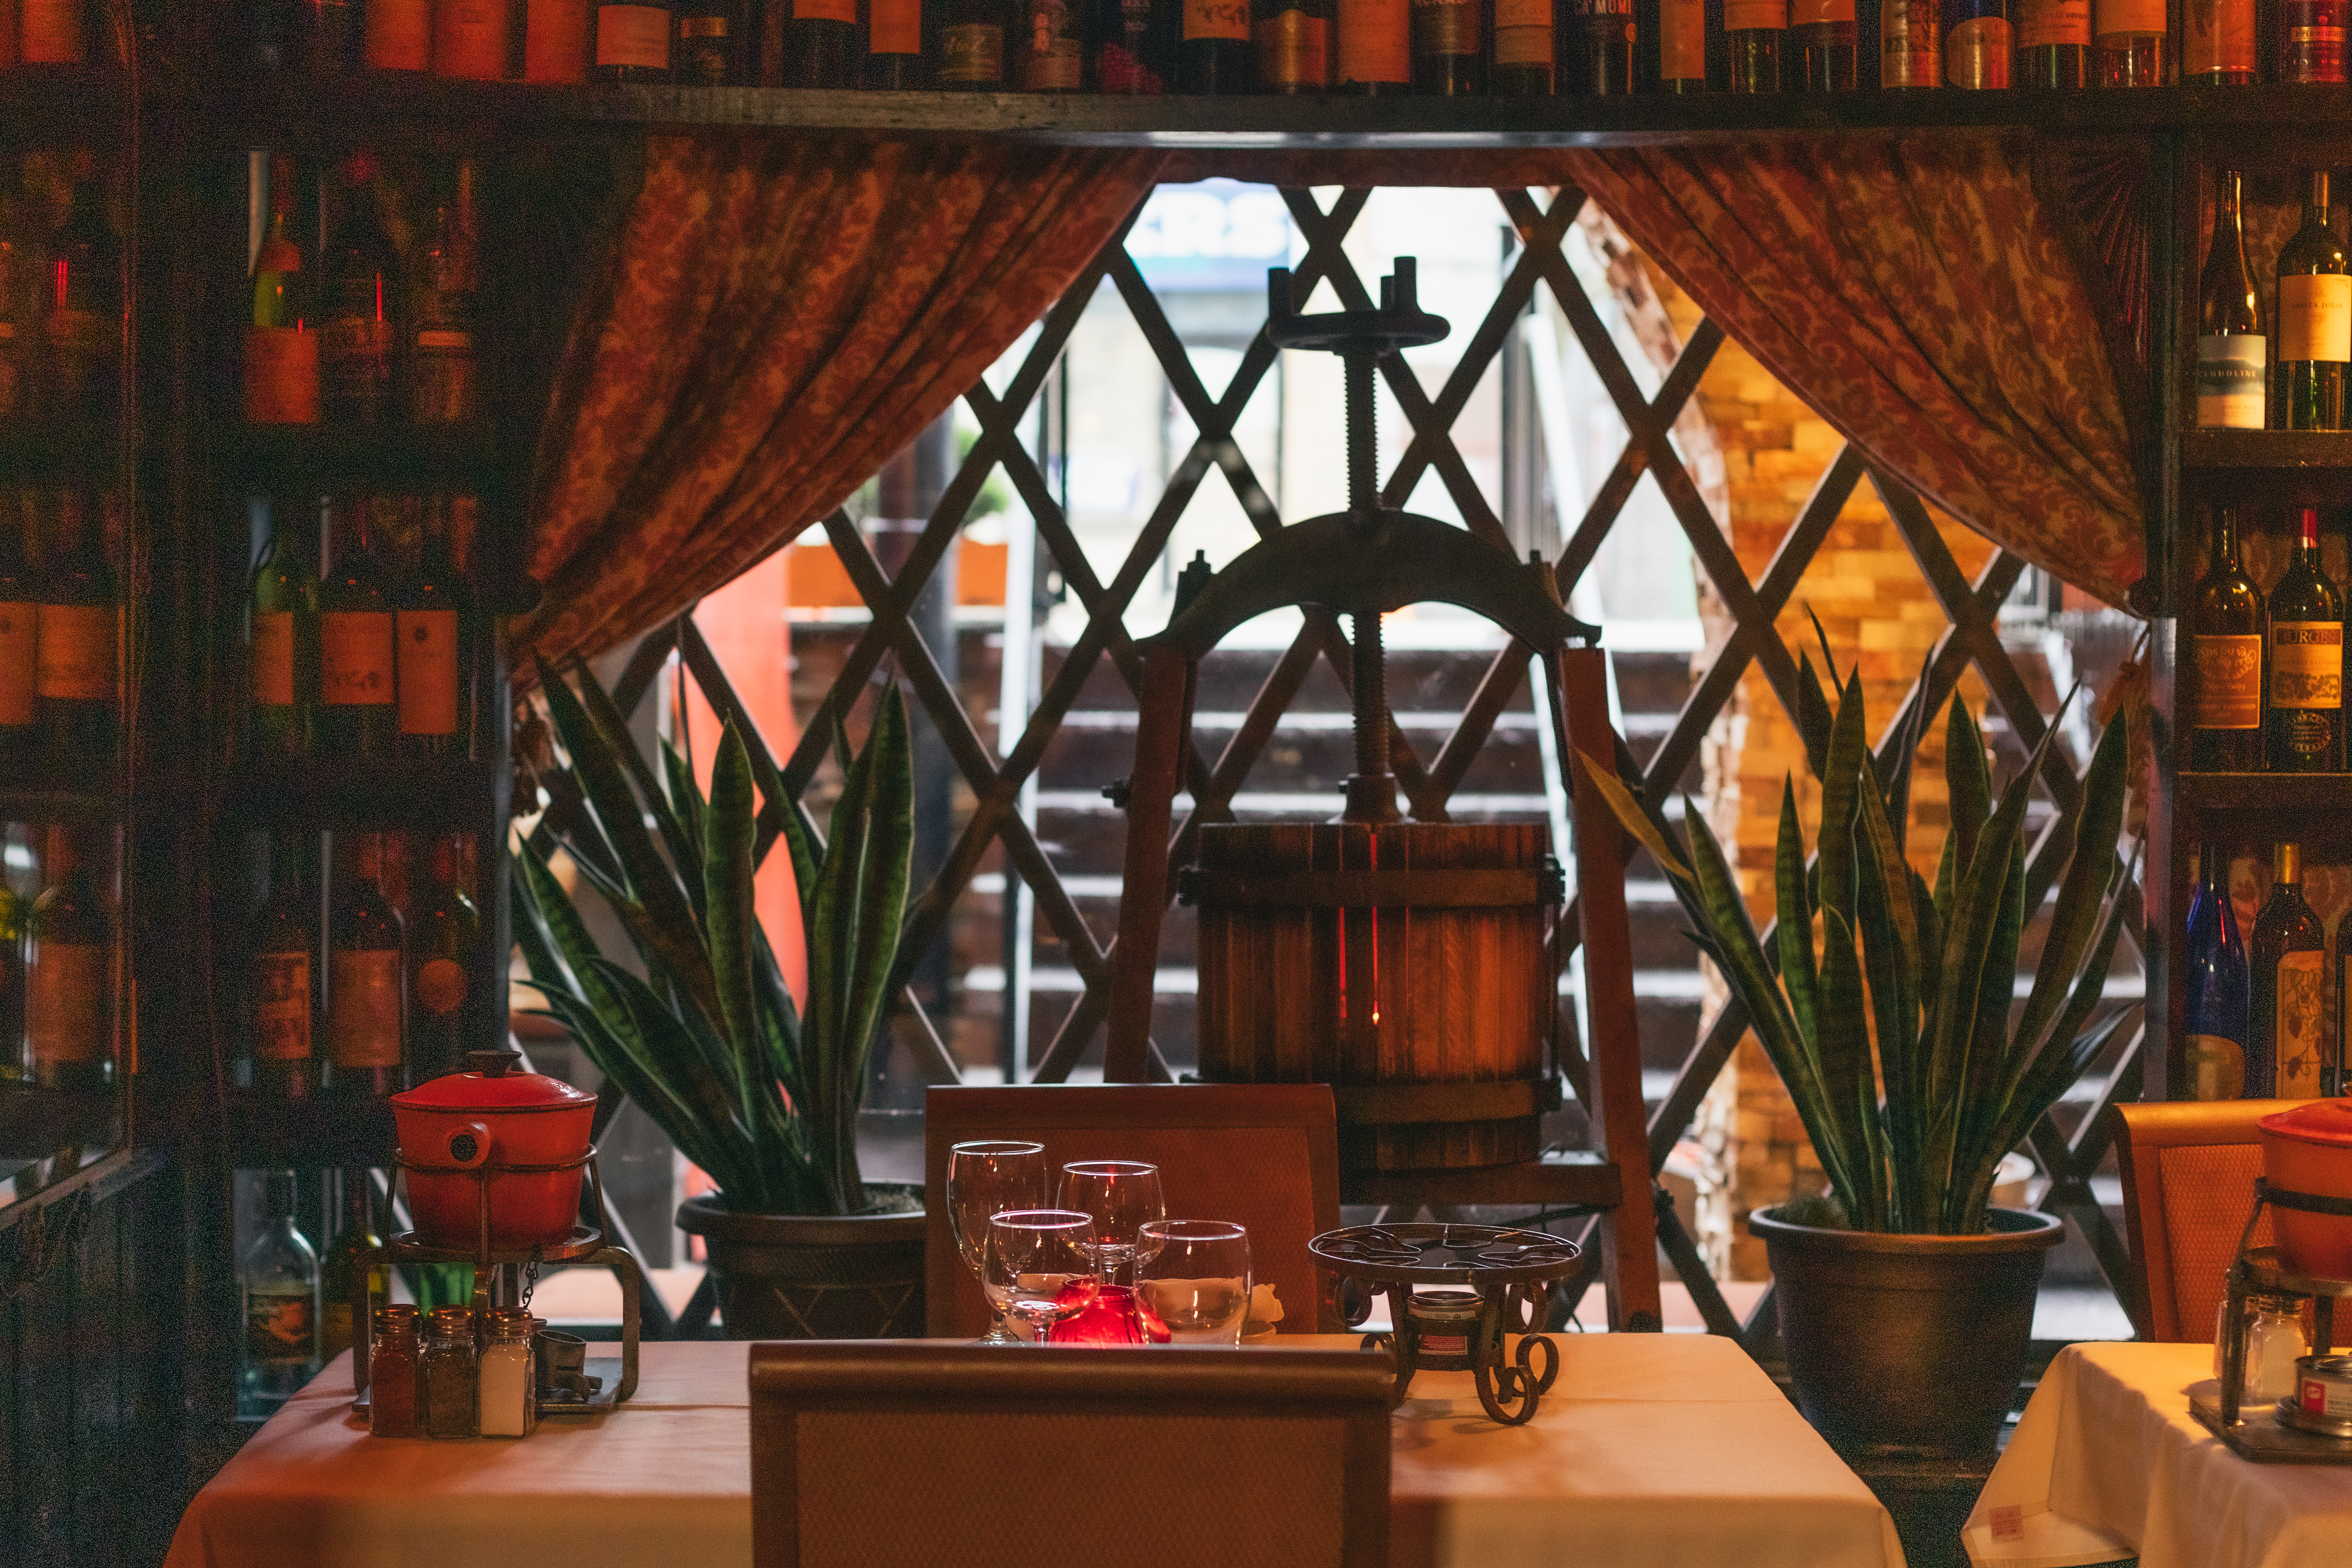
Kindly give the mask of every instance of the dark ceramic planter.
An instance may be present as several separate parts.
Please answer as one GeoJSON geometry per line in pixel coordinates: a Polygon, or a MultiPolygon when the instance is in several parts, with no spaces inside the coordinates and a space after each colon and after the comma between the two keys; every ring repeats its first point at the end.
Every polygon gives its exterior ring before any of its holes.
{"type": "Polygon", "coordinates": [[[2062,1221],[2040,1213],[1994,1208],[1988,1234],[1963,1237],[1889,1235],[1784,1224],[1769,1209],[1750,1215],[1750,1230],[1766,1240],[1782,1340],[1800,1408],[1811,1425],[1848,1458],[1907,1456],[1942,1459],[1989,1458],[2018,1383],[2029,1346],[2034,1301],[2047,1252],[2063,1236],[2062,1221]]]}
{"type": "Polygon", "coordinates": [[[924,1330],[924,1251],[926,1215],[921,1212],[819,1217],[731,1213],[705,1196],[683,1203],[676,1218],[679,1229],[703,1237],[717,1286],[722,1324],[729,1338],[744,1340],[920,1337],[924,1330]]]}

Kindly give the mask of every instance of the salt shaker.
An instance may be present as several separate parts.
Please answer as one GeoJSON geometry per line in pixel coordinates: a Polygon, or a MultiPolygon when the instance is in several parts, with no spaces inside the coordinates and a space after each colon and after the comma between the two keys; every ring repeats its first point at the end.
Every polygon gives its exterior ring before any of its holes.
{"type": "MultiPolygon", "coordinates": [[[[2309,1350],[2300,1320],[2300,1298],[2251,1291],[2245,1299],[2243,1405],[2252,1408],[2273,1404],[2295,1393],[2297,1378],[2296,1360],[2309,1350]]],[[[2224,1374],[2221,1331],[2226,1327],[2227,1302],[2223,1302],[2217,1328],[2213,1373],[2218,1378],[2224,1374]]]]}
{"type": "Polygon", "coordinates": [[[526,1436],[536,1425],[536,1399],[531,1316],[526,1308],[493,1309],[488,1315],[487,1340],[479,1357],[478,1431],[483,1436],[526,1436]]]}
{"type": "Polygon", "coordinates": [[[425,1405],[424,1435],[433,1437],[471,1437],[477,1435],[477,1360],[470,1308],[463,1305],[438,1307],[431,1312],[429,1339],[422,1356],[422,1390],[425,1405]]]}

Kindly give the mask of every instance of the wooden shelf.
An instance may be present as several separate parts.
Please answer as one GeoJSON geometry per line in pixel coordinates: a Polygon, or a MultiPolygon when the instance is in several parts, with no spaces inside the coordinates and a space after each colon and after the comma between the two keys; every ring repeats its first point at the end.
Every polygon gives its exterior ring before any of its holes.
{"type": "Polygon", "coordinates": [[[121,801],[111,759],[100,759],[88,767],[68,767],[39,760],[0,759],[0,820],[27,822],[98,819],[116,815],[121,801]]]}
{"type": "Polygon", "coordinates": [[[110,147],[121,138],[126,129],[127,80],[121,71],[104,68],[19,66],[0,69],[0,126],[11,141],[57,146],[110,147]]]}
{"type": "Polygon", "coordinates": [[[42,1159],[70,1146],[90,1147],[110,1144],[118,1138],[121,1123],[117,1094],[112,1089],[73,1091],[37,1088],[20,1083],[0,1084],[0,1160],[42,1159]]]}
{"type": "Polygon", "coordinates": [[[2352,832],[2352,773],[2201,773],[2182,772],[2177,779],[2176,805],[2186,813],[2261,815],[2346,813],[2341,824],[2323,821],[2313,824],[2315,829],[2352,832]]]}
{"type": "Polygon", "coordinates": [[[312,760],[279,767],[244,769],[226,781],[224,796],[226,817],[240,826],[264,826],[290,822],[325,826],[445,827],[456,823],[482,823],[491,819],[498,769],[488,762],[466,759],[391,759],[312,760]]]}
{"type": "Polygon", "coordinates": [[[45,483],[76,480],[103,486],[111,485],[120,474],[122,454],[119,426],[111,422],[69,422],[12,418],[0,420],[0,469],[14,482],[45,483]]]}
{"type": "Polygon", "coordinates": [[[499,489],[515,465],[503,461],[494,442],[476,427],[393,425],[355,430],[301,426],[228,426],[218,439],[222,471],[228,482],[264,494],[289,488],[480,495],[499,489]]]}
{"type": "Polygon", "coordinates": [[[243,1090],[231,1090],[226,1105],[230,1164],[237,1168],[375,1167],[389,1165],[396,1142],[391,1106],[382,1100],[341,1099],[330,1092],[299,1100],[266,1099],[243,1090]]]}
{"type": "Polygon", "coordinates": [[[2352,431],[2312,431],[2200,429],[2182,433],[2181,465],[2185,470],[2319,472],[2352,476],[2352,431]]]}

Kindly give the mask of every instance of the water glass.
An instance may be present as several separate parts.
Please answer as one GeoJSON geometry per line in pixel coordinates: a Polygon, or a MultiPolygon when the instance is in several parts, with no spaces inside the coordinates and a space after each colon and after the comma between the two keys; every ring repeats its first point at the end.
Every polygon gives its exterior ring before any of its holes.
{"type": "Polygon", "coordinates": [[[1241,1225],[1217,1221],[1157,1220],[1140,1226],[1135,1253],[1135,1303],[1149,1343],[1239,1345],[1253,1289],[1247,1232],[1241,1225]]]}
{"type": "Polygon", "coordinates": [[[1065,1164],[1057,1201],[1063,1209],[1087,1214],[1094,1221],[1089,1238],[1106,1280],[1114,1282],[1133,1256],[1139,1231],[1145,1224],[1164,1219],[1166,1212],[1159,1169],[1155,1164],[1121,1161],[1092,1161],[1065,1164]]]}
{"type": "Polygon", "coordinates": [[[1095,1254],[1088,1238],[1093,1223],[1088,1215],[1066,1210],[1040,1209],[1002,1212],[990,1218],[982,1283],[993,1310],[1028,1325],[1035,1341],[1044,1342],[1055,1325],[1085,1311],[1098,1294],[1101,1282],[1095,1254]]]}
{"type": "MultiPolygon", "coordinates": [[[[946,1191],[951,1226],[962,1259],[976,1277],[983,1277],[989,1220],[995,1215],[1013,1209],[1039,1210],[1046,1202],[1046,1168],[1043,1145],[1034,1142],[976,1141],[952,1144],[948,1163],[946,1191]]],[[[992,1327],[978,1343],[1008,1344],[1022,1342],[1006,1328],[1002,1312],[992,1310],[992,1327]]]]}

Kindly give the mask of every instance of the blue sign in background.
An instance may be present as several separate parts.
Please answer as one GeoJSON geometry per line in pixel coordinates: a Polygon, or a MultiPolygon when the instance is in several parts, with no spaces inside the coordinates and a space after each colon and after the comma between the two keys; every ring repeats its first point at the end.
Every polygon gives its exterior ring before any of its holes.
{"type": "Polygon", "coordinates": [[[1267,268],[1288,264],[1291,253],[1291,228],[1287,211],[1275,188],[1216,178],[1193,184],[1164,185],[1153,193],[1129,235],[1127,247],[1148,284],[1156,291],[1264,292],[1267,268]]]}

